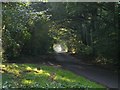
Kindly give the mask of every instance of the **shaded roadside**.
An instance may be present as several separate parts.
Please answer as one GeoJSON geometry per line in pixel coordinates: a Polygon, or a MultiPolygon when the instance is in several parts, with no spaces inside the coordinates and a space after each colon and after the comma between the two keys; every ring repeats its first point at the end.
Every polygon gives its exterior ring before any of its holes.
{"type": "Polygon", "coordinates": [[[103,85],[110,88],[118,88],[118,72],[114,72],[110,70],[105,69],[89,64],[85,64],[87,63],[82,62],[82,60],[79,60],[72,56],[64,53],[65,54],[61,53],[62,54],[55,53],[57,54],[43,55],[36,57],[22,57],[16,61],[10,62],[13,63],[17,63],[24,64],[22,63],[42,64],[55,66],[59,66],[63,68],[64,69],[70,70],[71,71],[77,74],[78,75],[84,76],[85,77],[92,81],[94,81],[103,85]]]}
{"type": "Polygon", "coordinates": [[[63,67],[79,75],[81,75],[89,79],[90,80],[91,80],[104,85],[110,88],[118,88],[118,72],[114,72],[110,70],[105,69],[98,67],[97,67],[93,65],[86,64],[82,62],[81,61],[81,60],[76,59],[73,57],[67,54],[56,54],[56,60],[60,62],[63,67]]]}

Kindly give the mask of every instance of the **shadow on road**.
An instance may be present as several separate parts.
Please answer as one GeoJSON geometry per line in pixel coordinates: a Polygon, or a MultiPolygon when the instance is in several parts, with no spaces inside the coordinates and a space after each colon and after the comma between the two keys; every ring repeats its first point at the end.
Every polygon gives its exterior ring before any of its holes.
{"type": "Polygon", "coordinates": [[[56,53],[56,59],[61,65],[62,66],[66,69],[67,69],[79,75],[81,75],[89,79],[90,80],[91,80],[104,85],[110,88],[118,88],[118,72],[115,72],[105,69],[92,65],[86,64],[80,60],[77,59],[68,54],[64,53],[56,53]]]}

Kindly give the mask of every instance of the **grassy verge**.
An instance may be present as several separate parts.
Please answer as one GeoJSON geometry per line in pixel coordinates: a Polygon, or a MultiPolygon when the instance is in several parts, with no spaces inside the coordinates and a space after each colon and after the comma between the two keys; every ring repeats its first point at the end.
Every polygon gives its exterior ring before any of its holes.
{"type": "Polygon", "coordinates": [[[83,77],[75,75],[75,74],[69,71],[65,70],[62,69],[57,66],[49,66],[37,64],[10,64],[6,63],[6,64],[1,65],[2,69],[2,80],[3,78],[2,87],[5,88],[105,88],[105,87],[101,85],[94,82],[88,80],[83,77]]]}

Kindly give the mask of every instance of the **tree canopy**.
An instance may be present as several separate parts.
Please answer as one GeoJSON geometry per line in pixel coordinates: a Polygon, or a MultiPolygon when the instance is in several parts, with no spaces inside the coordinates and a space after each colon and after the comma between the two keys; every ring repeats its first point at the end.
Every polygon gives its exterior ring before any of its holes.
{"type": "Polygon", "coordinates": [[[3,29],[3,33],[2,40],[4,52],[4,58],[6,58],[9,60],[18,57],[22,55],[33,55],[33,56],[45,54],[52,52],[54,52],[53,49],[53,45],[56,44],[62,44],[64,48],[65,47],[68,48],[68,52],[73,53],[80,55],[92,56],[97,58],[101,58],[106,64],[106,62],[117,63],[118,57],[118,21],[119,9],[118,11],[119,4],[117,3],[110,3],[96,2],[92,3],[72,2],[53,2],[55,3],[47,2],[31,2],[27,3],[21,2],[13,2],[15,3],[8,2],[4,2],[2,6],[3,23],[2,22],[3,29]]]}

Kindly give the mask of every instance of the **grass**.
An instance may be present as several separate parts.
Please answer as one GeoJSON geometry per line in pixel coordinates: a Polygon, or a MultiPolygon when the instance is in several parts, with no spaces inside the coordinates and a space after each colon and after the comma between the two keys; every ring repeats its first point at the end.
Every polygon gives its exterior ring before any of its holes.
{"type": "Polygon", "coordinates": [[[86,79],[86,78],[77,75],[69,71],[61,69],[60,67],[56,66],[49,66],[37,64],[14,64],[16,63],[10,64],[6,63],[1,65],[2,69],[2,80],[3,78],[2,87],[5,88],[105,88],[105,87],[101,85],[86,79]]]}

